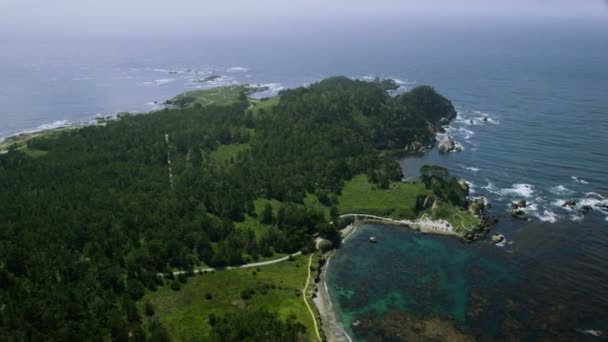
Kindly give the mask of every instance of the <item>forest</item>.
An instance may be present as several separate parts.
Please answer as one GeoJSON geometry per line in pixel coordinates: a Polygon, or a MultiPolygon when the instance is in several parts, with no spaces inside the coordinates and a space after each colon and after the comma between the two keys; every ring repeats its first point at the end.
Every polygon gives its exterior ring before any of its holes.
{"type": "MultiPolygon", "coordinates": [[[[400,149],[413,142],[433,144],[435,128],[456,116],[452,104],[428,86],[421,86],[398,96],[389,96],[387,82],[369,82],[333,77],[305,87],[282,91],[272,106],[263,106],[264,101],[252,101],[243,91],[231,103],[219,104],[188,101],[165,109],[141,115],[122,113],[117,120],[29,140],[25,149],[10,148],[0,160],[0,340],[165,340],[161,325],[143,329],[142,314],[136,304],[148,292],[173,281],[157,275],[204,265],[215,267],[238,265],[275,254],[314,249],[312,237],[316,234],[339,241],[335,223],[338,219],[338,197],[346,181],[361,173],[381,189],[403,177],[398,163],[382,151],[400,149]],[[307,204],[314,197],[322,207],[307,204]]],[[[266,313],[219,317],[213,335],[218,340],[234,340],[258,318],[271,331],[288,340],[303,334],[303,326],[291,320],[285,321],[266,313]]],[[[434,177],[433,188],[441,188],[434,177]]]]}

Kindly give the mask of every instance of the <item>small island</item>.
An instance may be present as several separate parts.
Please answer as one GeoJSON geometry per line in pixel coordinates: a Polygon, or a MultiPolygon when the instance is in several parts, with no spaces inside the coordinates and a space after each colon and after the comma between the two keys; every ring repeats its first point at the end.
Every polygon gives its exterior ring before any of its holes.
{"type": "Polygon", "coordinates": [[[185,93],[167,101],[167,108],[142,115],[127,112],[94,125],[33,134],[4,141],[0,158],[0,226],[3,238],[0,277],[10,293],[2,307],[6,321],[3,336],[18,339],[65,339],[71,337],[190,339],[229,339],[239,335],[245,326],[250,336],[264,336],[260,321],[276,336],[310,341],[322,339],[326,323],[320,321],[313,302],[328,251],[338,247],[343,238],[339,230],[370,220],[413,228],[423,233],[446,234],[471,242],[483,236],[492,220],[484,216],[484,200],[469,198],[467,182],[451,177],[444,167],[423,166],[420,179],[405,181],[394,152],[420,153],[435,146],[437,133],[457,115],[451,102],[426,85],[393,97],[388,91],[397,87],[394,81],[373,80],[369,82],[334,76],[306,87],[286,90],[271,98],[255,99],[249,96],[265,89],[254,86],[237,85],[185,93]],[[23,316],[34,317],[24,326],[23,316]],[[39,307],[52,314],[40,314],[39,307]]]}

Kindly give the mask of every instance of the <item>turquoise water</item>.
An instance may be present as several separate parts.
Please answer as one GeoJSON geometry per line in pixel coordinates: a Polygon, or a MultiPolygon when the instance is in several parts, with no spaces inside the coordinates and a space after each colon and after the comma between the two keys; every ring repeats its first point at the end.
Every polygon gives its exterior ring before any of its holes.
{"type": "MultiPolygon", "coordinates": [[[[489,243],[464,244],[453,238],[424,235],[403,228],[369,224],[360,227],[332,257],[327,274],[327,282],[337,315],[351,337],[360,341],[372,336],[390,340],[397,338],[380,328],[388,314],[396,312],[408,312],[421,321],[437,318],[449,323],[461,333],[480,340],[526,340],[549,339],[554,340],[593,339],[590,335],[580,332],[588,329],[606,329],[606,286],[586,283],[589,279],[577,279],[581,284],[585,283],[580,293],[567,288],[574,285],[568,280],[571,256],[583,263],[586,258],[575,251],[557,250],[547,254],[541,251],[535,255],[509,253],[489,243]],[[369,236],[375,236],[379,242],[373,245],[368,242],[369,236]],[[591,288],[595,293],[585,292],[591,288]]],[[[606,277],[605,269],[595,276],[606,277]]],[[[403,323],[399,329],[409,329],[409,325],[403,323]]],[[[579,270],[578,276],[585,274],[579,270]]]]}

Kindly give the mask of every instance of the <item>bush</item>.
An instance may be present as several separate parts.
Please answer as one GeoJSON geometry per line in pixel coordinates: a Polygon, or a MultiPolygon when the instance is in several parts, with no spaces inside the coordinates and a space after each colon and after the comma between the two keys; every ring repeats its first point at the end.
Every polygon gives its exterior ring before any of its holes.
{"type": "Polygon", "coordinates": [[[211,313],[208,317],[208,322],[210,326],[215,326],[217,322],[217,316],[215,314],[211,313]]]}
{"type": "Polygon", "coordinates": [[[171,289],[175,291],[179,291],[181,289],[181,285],[180,282],[176,281],[173,281],[170,287],[171,287],[171,289]]]}
{"type": "Polygon", "coordinates": [[[150,301],[146,301],[145,306],[145,314],[148,316],[153,316],[155,314],[155,310],[151,302],[150,301]]]}
{"type": "Polygon", "coordinates": [[[185,284],[187,282],[188,276],[186,274],[182,273],[178,275],[177,279],[180,283],[185,284]]]}
{"type": "Polygon", "coordinates": [[[211,300],[212,298],[212,294],[208,292],[205,294],[205,299],[207,300],[211,300]]]}

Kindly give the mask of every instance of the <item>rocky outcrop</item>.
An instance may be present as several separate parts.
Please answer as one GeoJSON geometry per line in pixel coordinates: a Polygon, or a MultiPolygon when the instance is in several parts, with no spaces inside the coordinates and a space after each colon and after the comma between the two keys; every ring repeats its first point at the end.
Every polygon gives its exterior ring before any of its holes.
{"type": "Polygon", "coordinates": [[[415,141],[405,146],[404,151],[408,152],[417,153],[422,153],[427,152],[428,148],[422,143],[418,141],[415,141]]]}
{"type": "Polygon", "coordinates": [[[486,207],[485,202],[483,198],[479,198],[474,200],[469,203],[468,211],[472,214],[477,216],[481,216],[485,213],[486,207]]]}
{"type": "Polygon", "coordinates": [[[511,216],[514,218],[522,220],[526,220],[528,219],[528,215],[522,210],[518,209],[516,210],[512,210],[511,212],[511,216]]]}
{"type": "Polygon", "coordinates": [[[523,210],[522,209],[526,207],[527,203],[525,199],[523,199],[519,201],[511,204],[511,209],[510,213],[512,217],[523,220],[527,220],[528,218],[528,214],[523,210]]]}
{"type": "Polygon", "coordinates": [[[448,135],[447,135],[439,142],[438,146],[438,150],[443,153],[446,153],[454,151],[459,151],[460,149],[461,148],[457,147],[453,138],[448,135]]]}
{"type": "Polygon", "coordinates": [[[504,235],[500,234],[494,234],[491,238],[491,242],[495,244],[498,244],[504,241],[505,239],[504,235]]]}
{"type": "Polygon", "coordinates": [[[469,196],[470,191],[470,187],[469,184],[466,180],[462,179],[460,179],[459,182],[459,184],[462,189],[465,193],[466,196],[469,196]]]}

